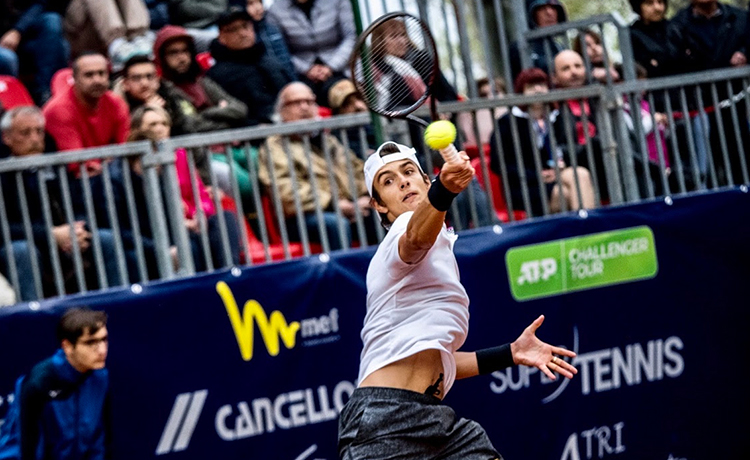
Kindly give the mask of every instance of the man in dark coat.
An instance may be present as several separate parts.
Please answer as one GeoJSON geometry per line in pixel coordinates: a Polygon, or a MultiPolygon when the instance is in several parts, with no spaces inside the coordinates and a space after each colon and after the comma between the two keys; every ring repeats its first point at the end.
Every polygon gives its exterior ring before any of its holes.
{"type": "Polygon", "coordinates": [[[735,67],[747,64],[747,12],[731,5],[720,3],[716,0],[693,0],[690,5],[678,12],[670,22],[667,35],[670,48],[677,62],[679,74],[726,67],[735,67]]]}
{"type": "Polygon", "coordinates": [[[248,106],[248,125],[254,126],[263,123],[272,123],[271,117],[274,111],[274,104],[280,90],[291,80],[279,62],[266,53],[265,45],[257,41],[252,20],[244,9],[232,7],[219,20],[219,37],[211,44],[211,54],[217,63],[207,72],[208,76],[224,88],[228,93],[248,106]]]}
{"type": "Polygon", "coordinates": [[[646,70],[648,78],[662,77],[673,73],[671,63],[672,61],[667,43],[667,33],[668,21],[665,16],[668,5],[667,0],[631,0],[630,2],[634,13],[640,17],[630,26],[632,47],[635,61],[646,70]]]}
{"type": "MultiPolygon", "coordinates": [[[[747,64],[748,11],[713,0],[692,0],[691,4],[677,13],[671,20],[667,30],[668,45],[675,63],[676,73],[688,73],[730,67],[739,67],[747,64]]],[[[740,158],[743,148],[746,160],[750,151],[750,133],[747,123],[739,122],[739,133],[736,132],[732,120],[732,107],[723,107],[721,112],[725,142],[723,144],[717,118],[714,114],[706,116],[709,148],[708,176],[713,183],[713,176],[718,180],[718,185],[736,184],[744,181],[740,158]],[[725,144],[729,162],[724,162],[725,144]],[[736,133],[741,137],[738,144],[736,133]]],[[[701,86],[704,106],[713,107],[714,103],[710,86],[705,84],[701,86]]],[[[716,87],[719,101],[731,97],[724,80],[717,82],[716,87]]],[[[731,94],[738,94],[742,89],[742,82],[735,79],[732,83],[731,94]]],[[[692,91],[687,91],[691,110],[699,108],[695,100],[691,100],[692,91]]],[[[736,109],[741,122],[743,119],[744,107],[740,104],[736,109]]]]}

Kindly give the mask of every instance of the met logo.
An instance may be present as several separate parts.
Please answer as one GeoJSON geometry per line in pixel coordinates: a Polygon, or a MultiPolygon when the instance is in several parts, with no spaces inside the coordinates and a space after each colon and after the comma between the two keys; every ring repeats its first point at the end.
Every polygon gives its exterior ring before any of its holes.
{"type": "Polygon", "coordinates": [[[541,281],[545,281],[557,273],[558,269],[557,261],[553,258],[544,258],[546,259],[524,262],[521,266],[520,271],[521,273],[517,280],[518,285],[529,284],[534,284],[541,281]]]}
{"type": "Polygon", "coordinates": [[[280,349],[281,340],[288,350],[296,345],[296,336],[301,324],[295,320],[288,324],[282,312],[273,311],[269,317],[259,302],[251,299],[245,303],[241,314],[233,294],[228,285],[223,281],[217,283],[216,289],[224,304],[235,334],[243,360],[249,361],[253,358],[254,325],[257,324],[267,350],[271,356],[278,356],[280,349]]]}
{"type": "Polygon", "coordinates": [[[217,283],[216,289],[225,307],[237,341],[243,361],[251,361],[254,351],[255,328],[256,324],[266,348],[270,356],[278,356],[282,342],[287,349],[293,349],[297,344],[297,333],[301,331],[301,337],[305,339],[316,338],[304,342],[305,346],[319,345],[332,342],[339,338],[331,335],[339,332],[338,319],[338,310],[334,308],[330,310],[329,314],[318,317],[288,322],[281,311],[272,311],[269,316],[259,302],[253,299],[246,301],[241,312],[230,288],[224,281],[217,283]]]}

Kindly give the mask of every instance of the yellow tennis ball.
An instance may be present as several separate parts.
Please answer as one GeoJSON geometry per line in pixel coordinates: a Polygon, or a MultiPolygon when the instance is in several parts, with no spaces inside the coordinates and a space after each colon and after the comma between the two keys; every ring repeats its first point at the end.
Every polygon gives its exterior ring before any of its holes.
{"type": "Polygon", "coordinates": [[[425,143],[431,148],[435,150],[439,150],[447,147],[455,141],[456,137],[456,129],[453,123],[447,120],[440,120],[431,123],[425,130],[424,135],[425,143]]]}

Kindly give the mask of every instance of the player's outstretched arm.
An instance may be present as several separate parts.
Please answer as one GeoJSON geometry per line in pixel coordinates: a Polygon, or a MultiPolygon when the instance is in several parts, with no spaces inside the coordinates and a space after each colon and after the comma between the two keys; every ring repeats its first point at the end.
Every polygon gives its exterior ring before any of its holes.
{"type": "Polygon", "coordinates": [[[427,199],[423,199],[416,209],[407,226],[406,231],[399,241],[399,256],[405,263],[416,263],[420,261],[433,245],[442,227],[446,213],[454,197],[468,186],[472,179],[475,172],[465,152],[459,152],[463,161],[457,164],[445,163],[436,181],[431,185],[427,199]]]}
{"type": "Polygon", "coordinates": [[[488,373],[504,369],[513,365],[522,365],[538,368],[553,380],[557,379],[553,372],[557,372],[567,378],[571,378],[577,373],[577,369],[559,356],[574,358],[576,354],[572,351],[563,348],[550,345],[540,340],[535,333],[544,320],[544,316],[540,315],[532,324],[528,326],[514,342],[497,347],[471,352],[458,352],[454,353],[457,369],[457,379],[465,378],[488,373]]]}

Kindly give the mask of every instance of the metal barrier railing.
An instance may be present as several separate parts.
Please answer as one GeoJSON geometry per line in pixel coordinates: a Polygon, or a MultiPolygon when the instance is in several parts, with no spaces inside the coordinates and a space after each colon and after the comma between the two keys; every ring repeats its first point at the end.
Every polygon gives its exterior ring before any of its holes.
{"type": "MultiPolygon", "coordinates": [[[[158,279],[168,279],[231,266],[255,264],[378,243],[384,234],[375,217],[357,203],[361,163],[370,150],[367,137],[368,114],[171,138],[154,147],[148,142],[0,161],[0,231],[3,241],[1,268],[22,301],[158,279]],[[82,167],[80,177],[72,176],[66,165],[102,158],[102,174],[91,178],[82,167]],[[345,210],[336,198],[323,203],[325,195],[349,197],[353,207],[345,210]],[[205,184],[196,165],[210,157],[205,184]],[[195,208],[194,225],[187,225],[186,206],[195,208]],[[246,195],[241,190],[239,167],[246,173],[246,195]],[[204,184],[213,187],[213,193],[204,194],[204,184]],[[63,251],[59,239],[70,242],[63,251]],[[357,142],[356,152],[346,153],[357,142]],[[225,167],[215,160],[224,158],[225,167]]],[[[750,67],[610,85],[593,85],[529,96],[513,95],[498,99],[477,99],[440,105],[442,113],[467,115],[478,142],[475,164],[484,187],[472,187],[456,202],[447,219],[457,230],[498,223],[498,218],[510,221],[608,205],[703,191],[749,183],[746,151],[750,105],[750,67]],[[500,123],[492,117],[492,142],[482,141],[476,128],[479,115],[493,114],[499,107],[509,110],[510,138],[500,133],[500,123]],[[541,148],[538,131],[531,130],[521,107],[542,107],[537,123],[547,125],[548,147],[541,148]],[[656,104],[664,108],[661,135],[655,135],[656,104]],[[695,117],[710,130],[702,139],[693,133],[695,117]],[[703,168],[695,139],[700,139],[709,155],[703,168]],[[567,161],[547,163],[551,151],[567,161]],[[571,106],[590,107],[574,115],[571,106]]],[[[422,163],[433,174],[440,159],[422,145],[422,163]]]]}
{"type": "MultiPolygon", "coordinates": [[[[361,163],[374,145],[368,136],[369,114],[177,137],[153,146],[149,142],[0,161],[0,271],[9,279],[21,301],[170,278],[234,266],[264,263],[378,243],[385,234],[374,215],[360,200],[361,163]],[[65,165],[103,159],[102,174],[90,178],[84,167],[79,178],[70,174],[65,165]]],[[[608,77],[602,83],[528,96],[513,94],[502,98],[478,99],[473,80],[471,50],[463,39],[461,73],[452,54],[447,65],[456,85],[460,75],[471,99],[461,102],[443,102],[438,109],[462,122],[459,144],[470,137],[476,140],[474,161],[478,179],[454,203],[447,220],[458,230],[593,208],[749,184],[746,146],[750,140],[750,67],[717,70],[659,79],[635,80],[627,30],[620,16],[611,14],[520,33],[526,40],[562,36],[594,26],[614,25],[619,34],[625,81],[619,84],[608,77]]],[[[473,4],[475,18],[462,1],[450,12],[442,1],[440,9],[424,4],[416,12],[444,20],[446,34],[467,37],[470,22],[488,50],[490,33],[480,3],[473,4]]],[[[441,159],[421,143],[421,128],[408,127],[403,121],[378,119],[390,139],[414,145],[427,172],[434,175],[441,159]]],[[[506,78],[510,69],[502,5],[495,0],[493,8],[506,78]]],[[[491,78],[495,63],[487,52],[480,61],[491,78]]],[[[589,76],[592,65],[584,56],[589,76]]],[[[611,63],[605,48],[605,65],[611,63]]]]}
{"type": "MultiPolygon", "coordinates": [[[[23,300],[32,300],[51,295],[63,295],[69,291],[81,292],[125,283],[127,279],[123,241],[117,217],[111,213],[108,228],[100,228],[94,193],[101,193],[106,203],[113,206],[114,200],[111,187],[111,167],[132,157],[142,155],[151,151],[149,143],[141,142],[126,145],[72,152],[58,155],[44,155],[3,160],[0,164],[0,226],[3,240],[2,257],[5,263],[3,269],[16,292],[16,298],[23,300]],[[106,157],[100,178],[90,178],[85,168],[81,168],[81,178],[75,179],[69,175],[66,165],[106,157]],[[92,191],[92,179],[101,184],[92,191]]],[[[137,263],[143,265],[143,251],[136,251],[137,263]]]]}

